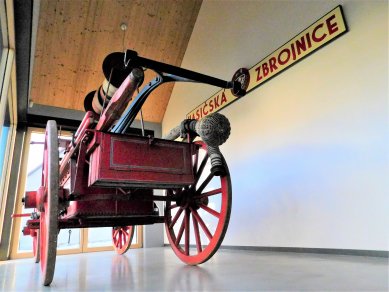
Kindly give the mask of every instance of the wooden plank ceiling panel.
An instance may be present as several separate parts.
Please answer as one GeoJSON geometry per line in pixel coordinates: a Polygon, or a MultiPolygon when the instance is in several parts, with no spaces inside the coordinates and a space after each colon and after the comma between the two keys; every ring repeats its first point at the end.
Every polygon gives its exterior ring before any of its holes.
{"type": "MultiPolygon", "coordinates": [[[[100,86],[104,78],[101,68],[102,62],[106,55],[115,51],[121,51],[125,48],[137,51],[140,56],[180,66],[200,8],[202,0],[122,0],[41,0],[40,11],[33,72],[30,98],[35,103],[69,109],[83,110],[83,101],[86,94],[100,86]],[[119,29],[122,22],[128,23],[128,30],[124,33],[119,29]]],[[[153,93],[146,102],[143,108],[144,117],[146,121],[161,122],[174,84],[168,84],[162,86],[153,93]]],[[[153,78],[154,74],[148,69],[145,82],[153,78]]]]}

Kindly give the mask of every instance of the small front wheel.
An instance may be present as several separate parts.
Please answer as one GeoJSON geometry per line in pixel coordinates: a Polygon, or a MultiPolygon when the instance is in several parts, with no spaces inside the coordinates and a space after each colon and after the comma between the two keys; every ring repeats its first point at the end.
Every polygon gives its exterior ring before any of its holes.
{"type": "Polygon", "coordinates": [[[123,226],[119,227],[113,227],[112,232],[113,245],[115,250],[118,254],[123,254],[127,252],[131,245],[132,240],[134,235],[135,226],[123,226]]]}

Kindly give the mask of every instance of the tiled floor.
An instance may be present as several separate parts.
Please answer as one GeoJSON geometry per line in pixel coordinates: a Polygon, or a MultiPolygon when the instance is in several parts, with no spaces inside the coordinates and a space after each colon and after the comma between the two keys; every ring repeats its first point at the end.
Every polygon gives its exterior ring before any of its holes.
{"type": "Polygon", "coordinates": [[[29,259],[0,262],[0,291],[7,291],[141,291],[145,290],[154,291],[236,291],[287,290],[291,291],[312,290],[333,290],[352,291],[363,290],[388,291],[388,259],[369,257],[267,252],[221,250],[208,262],[200,266],[188,266],[180,262],[171,249],[167,247],[130,250],[123,256],[117,255],[113,252],[103,252],[62,256],[57,257],[54,279],[50,287],[42,287],[40,281],[40,266],[29,259]]]}

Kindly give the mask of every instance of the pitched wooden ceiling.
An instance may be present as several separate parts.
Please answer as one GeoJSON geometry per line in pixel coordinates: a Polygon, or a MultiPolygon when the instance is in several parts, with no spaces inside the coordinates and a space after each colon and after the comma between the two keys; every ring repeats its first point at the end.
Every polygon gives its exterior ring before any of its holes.
{"type": "MultiPolygon", "coordinates": [[[[91,91],[98,89],[104,78],[101,68],[102,62],[106,55],[115,51],[121,51],[125,48],[137,51],[140,56],[180,66],[200,8],[202,0],[41,0],[30,98],[35,104],[39,104],[69,109],[83,110],[83,103],[85,95],[91,91]],[[120,28],[120,23],[127,23],[128,28],[124,33],[120,28]]],[[[143,116],[146,121],[161,122],[163,118],[174,84],[166,84],[156,90],[148,99],[143,108],[143,116]]],[[[146,82],[154,77],[151,70],[147,70],[145,77],[146,82]]]]}

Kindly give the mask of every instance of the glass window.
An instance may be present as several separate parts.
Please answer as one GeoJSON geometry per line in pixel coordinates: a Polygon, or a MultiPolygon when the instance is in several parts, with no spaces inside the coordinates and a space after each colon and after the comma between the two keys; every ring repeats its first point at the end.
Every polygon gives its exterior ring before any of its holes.
{"type": "Polygon", "coordinates": [[[2,25],[0,21],[0,47],[2,50],[3,46],[3,38],[2,25]]]}
{"type": "Polygon", "coordinates": [[[111,246],[112,244],[112,227],[105,227],[101,228],[89,228],[88,231],[88,247],[92,247],[111,246]]]}
{"type": "Polygon", "coordinates": [[[0,168],[0,177],[2,177],[4,165],[4,158],[6,153],[7,143],[8,139],[9,127],[4,126],[1,132],[0,143],[0,166],[3,166],[1,167],[0,168]]]}
{"type": "MultiPolygon", "coordinates": [[[[99,247],[104,247],[106,246],[111,247],[112,245],[112,227],[104,227],[102,228],[88,228],[88,248],[99,247]]],[[[136,226],[135,229],[132,241],[132,245],[134,245],[138,244],[138,226],[136,226]]]]}
{"type": "Polygon", "coordinates": [[[0,0],[0,48],[3,49],[3,48],[6,44],[6,41],[4,40],[7,36],[6,27],[7,26],[6,22],[7,16],[6,18],[5,5],[4,0],[0,0]]]}
{"type": "Polygon", "coordinates": [[[5,112],[3,124],[0,130],[0,202],[4,201],[3,200],[3,195],[5,192],[5,179],[7,175],[7,168],[10,154],[11,150],[10,143],[11,133],[10,129],[11,125],[10,120],[10,109],[8,99],[5,99],[5,112]]]}

